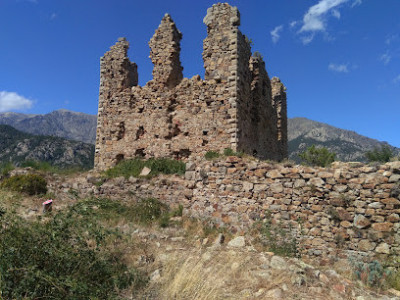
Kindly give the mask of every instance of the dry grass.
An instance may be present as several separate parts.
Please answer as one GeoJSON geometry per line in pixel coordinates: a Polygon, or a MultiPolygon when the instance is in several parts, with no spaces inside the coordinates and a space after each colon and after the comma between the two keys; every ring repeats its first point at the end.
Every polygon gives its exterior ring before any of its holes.
{"type": "Polygon", "coordinates": [[[165,263],[162,275],[161,291],[162,299],[197,299],[201,300],[210,299],[267,299],[265,293],[267,291],[281,286],[290,280],[285,271],[269,270],[270,271],[260,269],[258,263],[254,263],[266,258],[255,253],[244,252],[237,250],[226,250],[222,251],[218,250],[208,250],[204,252],[199,251],[183,251],[179,253],[174,253],[169,261],[165,263]],[[264,273],[268,275],[263,276],[264,273]]]}

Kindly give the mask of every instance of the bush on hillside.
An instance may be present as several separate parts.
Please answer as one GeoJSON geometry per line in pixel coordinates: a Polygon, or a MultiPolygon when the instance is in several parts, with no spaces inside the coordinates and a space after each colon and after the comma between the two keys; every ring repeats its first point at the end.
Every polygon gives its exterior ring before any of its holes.
{"type": "Polygon", "coordinates": [[[207,153],[206,151],[205,158],[207,160],[212,160],[220,157],[221,156],[219,152],[213,151],[208,151],[207,153]]]}
{"type": "Polygon", "coordinates": [[[24,175],[18,175],[6,178],[1,182],[0,187],[19,192],[22,192],[31,195],[45,194],[47,191],[47,184],[46,180],[42,176],[34,174],[28,174],[24,175]]]}
{"type": "Polygon", "coordinates": [[[395,156],[390,146],[384,145],[380,147],[382,148],[374,148],[374,150],[369,151],[365,153],[365,156],[369,162],[381,162],[383,163],[388,162],[395,156]]]}
{"type": "Polygon", "coordinates": [[[10,162],[6,163],[2,163],[0,166],[0,171],[1,175],[6,176],[8,176],[9,172],[15,169],[15,166],[10,162]]]}
{"type": "Polygon", "coordinates": [[[326,167],[330,165],[335,159],[336,154],[332,152],[330,152],[327,148],[323,147],[318,147],[318,148],[314,145],[308,147],[307,150],[299,154],[299,156],[304,164],[306,164],[312,166],[317,166],[326,167]]]}
{"type": "Polygon", "coordinates": [[[94,210],[94,203],[79,203],[65,212],[60,212],[46,222],[40,220],[30,221],[7,214],[0,218],[0,252],[2,256],[0,263],[0,284],[1,298],[8,299],[117,299],[117,292],[132,286],[137,289],[146,284],[148,279],[133,269],[129,269],[123,262],[122,253],[114,247],[110,249],[104,248],[110,243],[114,244],[121,239],[120,233],[107,229],[99,222],[105,215],[99,217],[95,213],[100,211],[104,214],[110,216],[122,209],[122,205],[114,205],[109,201],[105,201],[105,206],[94,210]]]}

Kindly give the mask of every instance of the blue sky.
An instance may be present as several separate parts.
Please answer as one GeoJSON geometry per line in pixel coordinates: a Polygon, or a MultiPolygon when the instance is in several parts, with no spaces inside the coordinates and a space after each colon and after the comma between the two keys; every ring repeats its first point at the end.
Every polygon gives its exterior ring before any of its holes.
{"type": "MultiPolygon", "coordinates": [[[[304,117],[356,132],[400,147],[400,31],[400,0],[231,0],[230,4],[238,7],[241,13],[241,31],[253,41],[253,51],[262,52],[270,76],[279,76],[288,88],[288,117],[304,117]]],[[[185,77],[191,77],[196,74],[203,76],[202,43],[206,35],[206,28],[202,21],[208,8],[215,2],[207,0],[196,1],[182,0],[151,0],[145,1],[123,0],[0,0],[0,111],[17,111],[27,113],[46,113],[63,108],[93,114],[97,113],[99,74],[99,59],[120,36],[125,36],[130,43],[129,57],[139,65],[139,81],[142,86],[151,78],[152,65],[149,56],[148,42],[166,12],[170,13],[183,35],[181,59],[185,77]]]]}

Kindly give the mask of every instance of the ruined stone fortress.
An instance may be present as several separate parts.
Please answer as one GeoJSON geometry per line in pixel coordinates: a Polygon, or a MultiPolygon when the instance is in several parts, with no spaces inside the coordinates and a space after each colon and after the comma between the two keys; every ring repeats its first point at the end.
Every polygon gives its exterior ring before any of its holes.
{"type": "Polygon", "coordinates": [[[150,57],[154,65],[152,80],[142,87],[138,85],[137,65],[127,58],[128,42],[122,37],[101,59],[101,73],[95,159],[95,169],[100,170],[107,169],[122,160],[137,157],[172,157],[178,159],[201,157],[208,151],[220,151],[226,148],[247,153],[263,159],[281,160],[287,156],[287,108],[285,87],[278,78],[269,78],[261,55],[251,55],[250,41],[239,30],[240,16],[236,7],[219,3],[208,9],[204,22],[207,26],[207,36],[204,42],[203,56],[205,71],[204,81],[197,75],[190,79],[183,78],[180,60],[180,42],[182,35],[169,15],[165,15],[149,44],[151,49],[150,57]]]}

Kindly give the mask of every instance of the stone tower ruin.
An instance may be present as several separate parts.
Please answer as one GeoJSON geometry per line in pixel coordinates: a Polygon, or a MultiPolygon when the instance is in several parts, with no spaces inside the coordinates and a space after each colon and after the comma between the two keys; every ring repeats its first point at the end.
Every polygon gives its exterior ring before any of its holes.
{"type": "Polygon", "coordinates": [[[204,42],[203,56],[205,71],[204,80],[198,75],[190,79],[183,77],[180,59],[180,42],[182,35],[169,15],[165,15],[149,44],[151,49],[150,57],[154,65],[152,80],[142,87],[138,85],[137,65],[131,62],[127,56],[129,44],[123,37],[101,58],[100,71],[100,86],[95,158],[95,168],[100,171],[111,167],[123,159],[138,157],[170,157],[181,159],[201,157],[208,151],[221,151],[226,148],[247,153],[262,159],[281,160],[287,157],[287,114],[286,89],[278,78],[269,78],[261,54],[251,55],[250,41],[239,31],[240,16],[236,7],[219,3],[208,9],[204,22],[207,26],[207,36],[204,42]]]}

